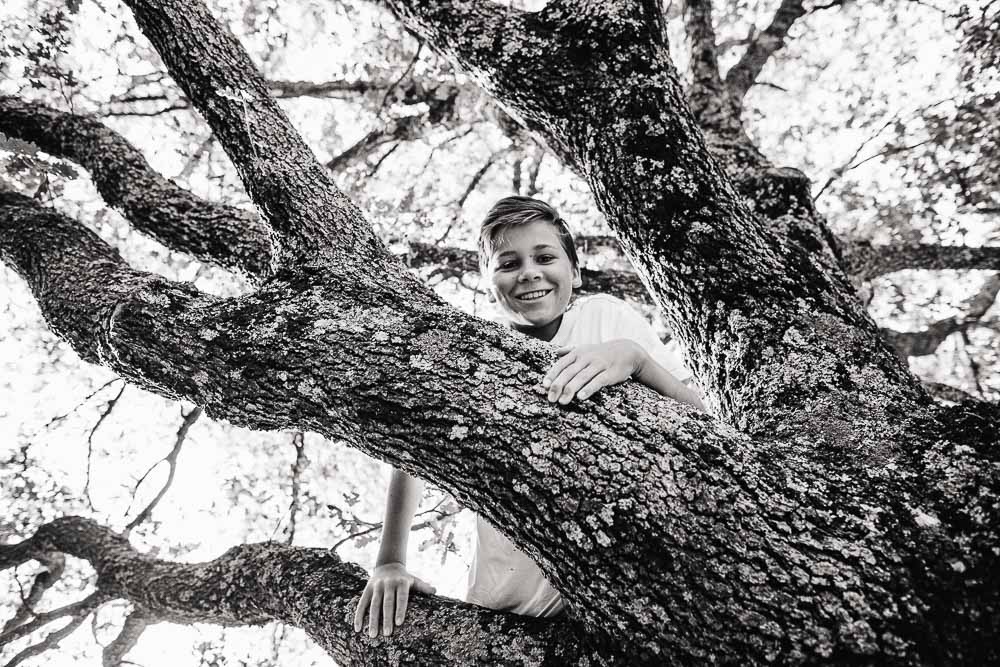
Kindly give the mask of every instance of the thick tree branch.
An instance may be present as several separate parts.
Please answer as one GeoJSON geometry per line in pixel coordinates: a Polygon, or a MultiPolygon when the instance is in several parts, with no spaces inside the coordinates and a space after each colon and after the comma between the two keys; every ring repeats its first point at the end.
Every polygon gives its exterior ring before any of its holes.
{"type": "Polygon", "coordinates": [[[7,264],[21,275],[31,287],[50,327],[68,341],[83,359],[92,363],[107,362],[107,351],[103,343],[111,332],[117,308],[123,301],[155,284],[168,282],[161,277],[132,270],[114,249],[82,225],[25,196],[0,190],[0,255],[7,264]]]}
{"type": "Polygon", "coordinates": [[[344,261],[361,261],[386,254],[357,208],[336,187],[327,171],[315,158],[272,97],[265,82],[235,38],[222,28],[201,2],[133,0],[127,3],[144,33],[162,57],[172,77],[204,117],[232,161],[246,189],[266,221],[280,236],[283,251],[293,262],[314,261],[319,257],[339,256],[344,261]],[[205,28],[212,30],[217,39],[206,41],[199,38],[205,28]],[[305,202],[323,202],[320,208],[306,212],[305,202]]]}
{"type": "Polygon", "coordinates": [[[423,43],[432,44],[445,43],[458,45],[468,63],[485,63],[496,55],[496,41],[509,31],[526,32],[524,21],[525,14],[515,9],[496,4],[470,3],[459,0],[434,0],[412,3],[400,3],[382,0],[401,19],[406,27],[416,33],[423,43]],[[493,37],[485,40],[483,36],[493,37]]]}
{"type": "MultiPolygon", "coordinates": [[[[607,595],[601,581],[642,576],[632,557],[607,561],[616,572],[600,572],[606,566],[594,551],[605,538],[624,545],[636,543],[638,536],[609,537],[619,530],[640,531],[645,542],[652,527],[633,522],[605,526],[592,541],[593,527],[581,527],[574,505],[559,504],[560,497],[606,498],[604,505],[617,506],[619,494],[633,493],[618,480],[593,482],[613,472],[595,468],[588,477],[560,482],[561,491],[542,502],[532,489],[550,487],[548,472],[557,458],[571,457],[557,465],[571,470],[586,466],[588,453],[614,444],[608,455],[639,461],[664,450],[647,443],[674,438],[673,428],[692,432],[677,441],[720,445],[735,434],[670,404],[651,403],[652,396],[631,386],[609,390],[601,400],[567,412],[548,405],[534,391],[539,380],[554,358],[552,351],[498,327],[461,315],[425,290],[406,272],[376,272],[329,264],[309,273],[280,273],[253,294],[227,300],[200,295],[191,288],[134,272],[81,226],[14,194],[9,209],[42,217],[3,215],[0,248],[36,294],[49,322],[75,344],[91,347],[94,356],[134,383],[172,397],[182,397],[231,422],[260,429],[306,428],[349,443],[443,487],[468,507],[478,509],[498,525],[510,525],[515,540],[541,559],[538,544],[546,543],[546,574],[597,614],[587,619],[593,628],[609,627],[611,617],[639,632],[650,633],[627,609],[595,602],[607,595]],[[571,431],[574,442],[593,441],[594,447],[510,456],[523,436],[525,409],[532,416],[531,433],[545,442],[558,443],[571,431]],[[512,492],[523,499],[511,501],[520,509],[510,516],[498,490],[512,477],[524,482],[512,492]],[[77,305],[73,321],[66,321],[57,296],[77,305]],[[492,472],[470,478],[465,467],[473,459],[492,472]],[[233,360],[239,358],[241,397],[233,396],[233,360]],[[539,511],[546,513],[552,524],[538,525],[539,511]],[[105,291],[94,284],[95,263],[105,291]],[[563,556],[549,558],[553,548],[568,550],[563,556]],[[389,397],[384,377],[394,377],[389,397]],[[489,430],[475,431],[474,424],[490,424],[489,430]],[[581,409],[601,416],[583,418],[581,409]],[[62,245],[42,243],[52,236],[62,245]]],[[[651,460],[640,469],[660,479],[651,460]]],[[[660,505],[664,499],[646,498],[643,507],[660,505]]],[[[726,487],[739,484],[727,475],[726,487]]],[[[653,483],[636,480],[637,489],[653,483]]],[[[731,522],[732,516],[711,521],[731,522]]]]}
{"type": "Polygon", "coordinates": [[[107,204],[119,210],[137,230],[149,235],[174,250],[188,253],[201,260],[243,272],[258,282],[270,273],[273,254],[269,230],[253,212],[207,201],[174,184],[152,169],[140,152],[121,136],[94,118],[59,111],[41,104],[10,97],[0,97],[0,133],[33,143],[46,153],[73,161],[86,169],[107,204]]]}
{"type": "MultiPolygon", "coordinates": [[[[996,627],[1000,470],[992,465],[997,445],[986,429],[1000,418],[992,406],[973,405],[949,412],[935,409],[884,344],[823,244],[822,225],[810,218],[783,236],[753,216],[709,156],[686,106],[654,16],[628,14],[653,6],[591,3],[594,13],[566,13],[566,3],[553,3],[532,19],[546,34],[545,50],[530,39],[513,42],[478,38],[477,67],[505,103],[548,137],[568,162],[580,167],[630,258],[672,320],[723,418],[760,436],[757,441],[629,383],[604,390],[592,400],[558,408],[540,398],[538,382],[554,358],[550,348],[449,309],[374,247],[353,248],[330,261],[287,265],[255,293],[231,300],[210,299],[178,284],[142,283],[113,309],[102,332],[107,363],[132,381],[204,406],[207,412],[256,429],[303,428],[342,440],[438,484],[508,532],[565,595],[575,615],[597,634],[611,633],[633,663],[793,660],[847,665],[867,662],[874,651],[900,663],[918,665],[946,655],[972,663],[997,662],[997,646],[975,643],[996,627]],[[527,87],[523,72],[490,68],[531,64],[527,87]],[[563,87],[562,96],[528,94],[563,87]],[[599,12],[623,11],[613,22],[599,12]]],[[[329,215],[329,188],[317,186],[311,169],[297,172],[306,183],[277,177],[274,190],[259,189],[262,171],[237,127],[243,119],[229,97],[256,105],[258,95],[220,97],[200,78],[205,55],[230,66],[224,82],[241,81],[246,60],[217,50],[235,44],[187,3],[160,16],[142,2],[139,22],[148,32],[175,31],[189,41],[153,40],[179,78],[189,75],[216,132],[231,132],[232,155],[260,207],[275,215],[288,206],[286,231],[329,215]]],[[[205,566],[206,584],[228,583],[219,597],[193,595],[195,612],[267,618],[281,597],[245,598],[245,589],[276,580],[295,580],[299,612],[330,588],[295,568],[274,574],[254,558],[280,560],[281,546],[238,548],[238,574],[205,566]]],[[[86,271],[86,261],[47,255],[33,245],[44,234],[27,224],[23,240],[0,234],[4,254],[39,295],[60,262],[86,271]]],[[[270,141],[261,148],[281,153],[282,123],[247,133],[270,141]]],[[[106,582],[135,583],[112,564],[96,568],[106,582]]],[[[26,551],[16,545],[0,551],[0,565],[26,551]]],[[[129,545],[104,536],[97,539],[119,553],[129,545]]],[[[301,251],[317,238],[309,233],[295,236],[301,251]]],[[[809,211],[787,210],[783,218],[809,217],[809,211]]],[[[346,628],[350,606],[335,615],[346,628]]],[[[121,263],[100,269],[113,278],[121,263]]]]}
{"type": "Polygon", "coordinates": [[[692,112],[703,128],[711,128],[721,135],[742,135],[742,128],[739,105],[734,103],[721,77],[717,59],[716,37],[712,21],[712,0],[688,0],[685,4],[685,27],[690,53],[693,78],[687,96],[692,112]]]}
{"type": "Polygon", "coordinates": [[[256,625],[276,620],[302,628],[341,664],[368,665],[399,664],[400,660],[414,664],[569,664],[581,657],[581,649],[566,621],[545,621],[487,610],[433,596],[412,596],[405,625],[389,639],[354,632],[350,618],[368,577],[360,567],[340,560],[331,550],[290,547],[273,542],[235,546],[213,561],[193,564],[152,559],[136,551],[124,537],[82,517],[64,517],[40,527],[32,537],[18,544],[0,546],[0,569],[21,562],[43,551],[58,551],[89,561],[98,574],[97,587],[101,596],[127,599],[158,620],[177,623],[207,622],[224,625],[256,625]]]}
{"type": "Polygon", "coordinates": [[[963,331],[970,327],[983,324],[987,324],[974,321],[967,321],[959,317],[950,317],[932,323],[922,330],[913,332],[901,331],[885,328],[882,331],[887,340],[898,352],[902,357],[919,356],[934,354],[940,345],[950,336],[954,333],[963,331]]]}
{"type": "Polygon", "coordinates": [[[726,74],[725,81],[731,96],[741,104],[746,94],[756,81],[764,66],[776,52],[782,48],[789,31],[794,22],[806,13],[802,0],[782,0],[769,26],[755,38],[744,53],[739,62],[726,74]]]}
{"type": "MultiPolygon", "coordinates": [[[[0,637],[0,646],[1,646],[26,636],[52,622],[68,616],[76,617],[83,612],[88,613],[105,600],[99,593],[94,593],[83,599],[43,613],[38,613],[29,621],[4,632],[0,637]]],[[[0,550],[4,549],[0,545],[0,550]]],[[[59,554],[61,558],[64,554],[59,554]]]]}
{"type": "Polygon", "coordinates": [[[945,270],[949,269],[958,270],[980,269],[1000,271],[1000,246],[953,246],[933,244],[894,244],[876,245],[863,241],[856,241],[848,244],[844,255],[846,269],[856,280],[863,281],[870,280],[879,276],[906,269],[945,270]]]}
{"type": "Polygon", "coordinates": [[[943,341],[956,332],[964,332],[969,328],[975,326],[987,326],[998,329],[998,322],[988,322],[981,319],[993,305],[1000,290],[1000,272],[986,280],[978,292],[958,306],[959,314],[933,322],[924,329],[917,332],[903,332],[888,330],[882,330],[889,341],[903,357],[933,354],[943,341]]]}

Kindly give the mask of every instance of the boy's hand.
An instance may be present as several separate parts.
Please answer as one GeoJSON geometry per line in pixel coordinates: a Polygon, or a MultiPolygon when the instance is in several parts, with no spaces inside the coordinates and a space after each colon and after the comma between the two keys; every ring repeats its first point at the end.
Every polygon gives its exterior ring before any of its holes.
{"type": "Polygon", "coordinates": [[[551,402],[557,401],[562,404],[568,404],[575,395],[578,400],[586,400],[602,387],[622,383],[640,370],[648,355],[636,342],[626,339],[616,339],[605,343],[560,348],[555,351],[561,356],[544,377],[541,385],[548,390],[547,399],[551,402]]]}
{"type": "Polygon", "coordinates": [[[433,594],[436,589],[420,579],[410,574],[401,563],[393,562],[377,566],[367,584],[355,613],[354,624],[354,632],[361,632],[365,615],[369,618],[369,637],[376,637],[381,626],[383,636],[390,636],[394,628],[401,625],[405,617],[411,588],[422,593],[433,594]]]}

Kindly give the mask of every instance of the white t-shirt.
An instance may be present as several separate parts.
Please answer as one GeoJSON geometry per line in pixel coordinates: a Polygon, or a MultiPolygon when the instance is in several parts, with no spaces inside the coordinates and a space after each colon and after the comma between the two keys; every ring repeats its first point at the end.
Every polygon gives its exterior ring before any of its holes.
{"type": "MultiPolygon", "coordinates": [[[[563,610],[564,604],[559,593],[552,587],[536,564],[482,517],[477,515],[476,547],[469,578],[467,601],[485,607],[538,617],[554,616],[563,610]]],[[[550,343],[558,347],[591,344],[623,338],[635,341],[647,351],[655,361],[681,381],[686,381],[690,376],[679,355],[663,345],[647,321],[624,301],[609,295],[594,295],[579,299],[565,312],[559,329],[550,343]]]]}

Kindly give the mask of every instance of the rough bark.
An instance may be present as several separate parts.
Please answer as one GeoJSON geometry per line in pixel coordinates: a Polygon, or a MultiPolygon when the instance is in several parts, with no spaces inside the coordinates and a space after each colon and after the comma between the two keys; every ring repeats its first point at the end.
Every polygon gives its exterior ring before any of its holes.
{"type": "Polygon", "coordinates": [[[237,299],[222,299],[130,269],[77,224],[52,213],[43,226],[25,213],[34,203],[8,196],[0,220],[0,252],[33,289],[49,322],[77,347],[139,385],[204,406],[208,414],[258,429],[302,428],[344,441],[437,483],[505,529],[564,593],[576,618],[628,663],[986,664],[1000,659],[993,642],[1000,620],[997,407],[980,405],[935,409],[890,349],[881,343],[809,209],[764,221],[751,214],[708,151],[687,109],[664,45],[659,3],[553,3],[530,16],[487,3],[393,2],[408,25],[467,68],[584,174],[631,260],[669,316],[722,420],[695,413],[631,384],[610,389],[587,402],[559,408],[543,401],[537,383],[553,357],[548,347],[454,312],[415,281],[383,248],[302,147],[239,47],[196,3],[130,1],[138,22],[226,148],[253,199],[283,239],[282,265],[258,290],[237,299]]]}
{"type": "Polygon", "coordinates": [[[688,89],[688,100],[693,114],[704,127],[715,127],[718,135],[743,135],[739,98],[733,98],[721,76],[717,60],[717,44],[712,18],[712,2],[708,0],[688,0],[685,4],[685,29],[688,40],[691,59],[692,82],[688,89]]]}
{"type": "Polygon", "coordinates": [[[154,559],[135,550],[124,537],[83,517],[65,517],[41,526],[32,537],[14,545],[0,545],[0,570],[40,557],[47,549],[87,560],[97,572],[96,587],[104,599],[124,598],[141,607],[140,615],[133,618],[106,661],[125,654],[131,637],[150,621],[182,623],[204,622],[227,626],[256,625],[278,620],[302,629],[342,665],[547,665],[572,664],[599,654],[583,649],[566,619],[555,623],[493,611],[434,596],[417,595],[411,598],[407,623],[389,639],[353,632],[353,612],[367,579],[365,571],[325,549],[292,547],[273,542],[237,545],[212,561],[190,564],[154,559]],[[504,643],[489,640],[504,636],[504,643]]]}
{"type": "Polygon", "coordinates": [[[390,3],[409,27],[481,79],[493,95],[544,136],[561,157],[586,175],[599,205],[646,285],[650,285],[675,334],[684,342],[699,382],[710,394],[719,415],[748,430],[767,430],[795,414],[812,413],[817,438],[841,419],[844,402],[855,407],[854,431],[867,421],[866,438],[894,420],[883,408],[918,401],[920,393],[861,307],[828,244],[822,223],[801,210],[805,223],[786,212],[781,231],[751,214],[709,153],[688,110],[662,38],[662,17],[655,3],[624,3],[631,21],[613,21],[592,6],[557,1],[538,14],[522,15],[496,9],[457,8],[446,2],[390,3]],[[476,34],[494,34],[501,20],[519,36],[499,44],[473,39],[476,34]]]}

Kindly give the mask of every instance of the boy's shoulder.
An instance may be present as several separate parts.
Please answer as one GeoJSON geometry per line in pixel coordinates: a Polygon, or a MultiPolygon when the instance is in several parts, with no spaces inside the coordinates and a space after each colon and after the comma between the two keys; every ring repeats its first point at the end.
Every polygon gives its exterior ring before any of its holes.
{"type": "Polygon", "coordinates": [[[579,312],[610,311],[633,310],[631,306],[621,299],[612,295],[601,293],[598,293],[577,298],[571,307],[579,312]]]}

